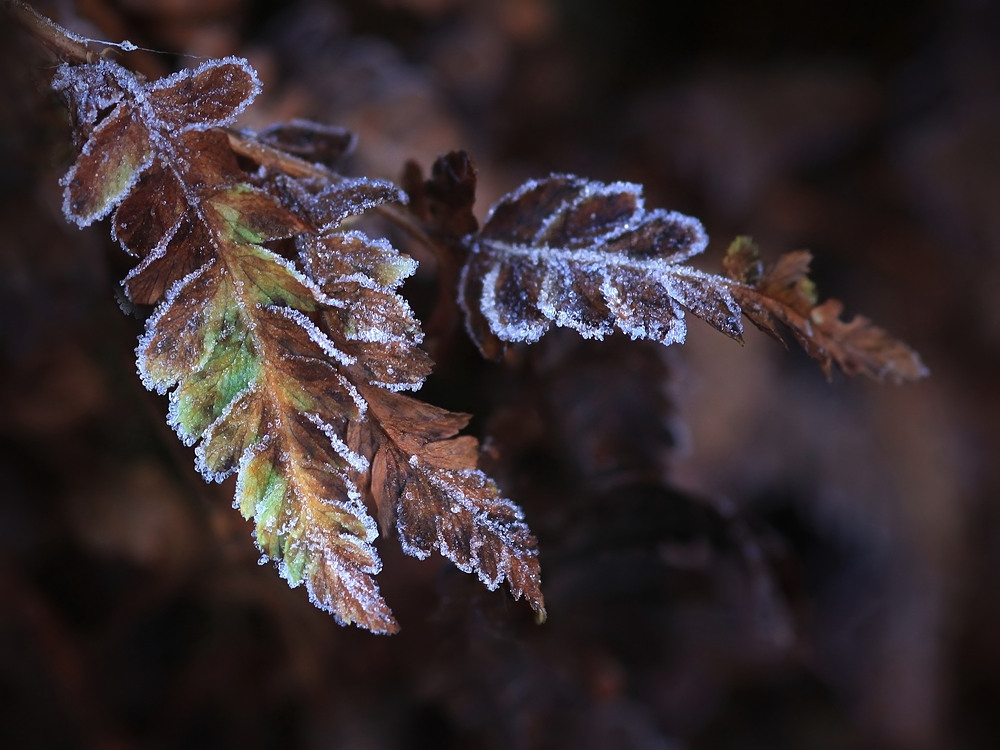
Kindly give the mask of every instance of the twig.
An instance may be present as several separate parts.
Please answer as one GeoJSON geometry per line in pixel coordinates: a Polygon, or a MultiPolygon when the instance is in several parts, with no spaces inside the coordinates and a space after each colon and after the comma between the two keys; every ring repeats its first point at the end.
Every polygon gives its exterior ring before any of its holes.
{"type": "Polygon", "coordinates": [[[71,32],[39,13],[21,0],[0,0],[5,11],[19,24],[64,61],[78,63],[94,62],[102,54],[93,48],[94,42],[71,32]]]}

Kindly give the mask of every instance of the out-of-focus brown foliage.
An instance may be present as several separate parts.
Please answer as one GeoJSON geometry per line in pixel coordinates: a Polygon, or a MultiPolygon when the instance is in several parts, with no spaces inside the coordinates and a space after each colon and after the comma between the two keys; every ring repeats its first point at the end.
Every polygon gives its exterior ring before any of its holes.
{"type": "MultiPolygon", "coordinates": [[[[70,160],[64,114],[46,94],[34,46],[1,23],[0,134],[1,260],[0,573],[0,744],[483,747],[994,747],[999,736],[1000,646],[998,452],[1000,318],[997,204],[998,21],[993,7],[931,2],[881,5],[728,3],[657,10],[655,4],[489,2],[200,3],[149,2],[39,6],[81,33],[180,52],[249,55],[270,92],[251,115],[258,125],[301,116],[347,127],[361,136],[350,170],[393,177],[409,157],[430,165],[438,153],[464,147],[476,156],[481,207],[529,177],[564,171],[644,183],[650,203],[697,215],[715,238],[750,232],[765,248],[813,248],[818,285],[915,344],[935,376],[896,391],[817,375],[813,364],[758,341],[742,348],[708,331],[667,352],[614,338],[600,345],[555,335],[493,367],[457,341],[427,385],[428,399],[479,417],[472,425],[492,458],[488,469],[532,521],[546,573],[547,625],[444,565],[434,568],[386,550],[384,592],[408,627],[390,642],[336,627],[254,562],[249,530],[229,506],[233,487],[205,487],[130,370],[138,324],[121,317],[107,291],[124,270],[105,233],[64,228],[56,182],[70,160]]],[[[412,291],[432,309],[437,290],[417,274],[412,291]]],[[[171,68],[153,55],[133,53],[153,67],[171,68]]]]}
{"type": "Polygon", "coordinates": [[[808,276],[812,255],[806,251],[793,251],[782,256],[768,268],[761,267],[758,249],[749,238],[739,237],[731,244],[723,261],[723,267],[727,276],[737,283],[731,289],[734,298],[741,305],[743,313],[759,328],[777,340],[782,341],[778,323],[785,325],[806,352],[820,363],[829,378],[835,361],[846,374],[864,374],[876,380],[886,379],[896,383],[919,379],[929,374],[916,353],[862,316],[857,316],[847,323],[840,319],[844,304],[832,298],[819,304],[813,282],[808,276]]]}

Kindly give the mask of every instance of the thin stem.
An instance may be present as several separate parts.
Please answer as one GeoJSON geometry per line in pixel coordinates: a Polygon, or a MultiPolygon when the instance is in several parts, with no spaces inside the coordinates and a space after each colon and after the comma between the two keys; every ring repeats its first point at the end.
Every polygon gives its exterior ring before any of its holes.
{"type": "Polygon", "coordinates": [[[64,61],[76,63],[86,63],[95,61],[101,54],[91,47],[92,41],[71,32],[39,13],[30,6],[20,0],[0,0],[5,11],[26,30],[64,61]]]}
{"type": "Polygon", "coordinates": [[[382,204],[371,209],[382,216],[433,253],[437,257],[437,246],[421,225],[412,215],[398,205],[382,204]]]}
{"type": "Polygon", "coordinates": [[[287,153],[233,129],[225,129],[230,145],[234,152],[249,159],[262,166],[269,167],[293,177],[306,178],[316,178],[329,181],[337,181],[340,177],[321,165],[309,162],[287,153]]]}

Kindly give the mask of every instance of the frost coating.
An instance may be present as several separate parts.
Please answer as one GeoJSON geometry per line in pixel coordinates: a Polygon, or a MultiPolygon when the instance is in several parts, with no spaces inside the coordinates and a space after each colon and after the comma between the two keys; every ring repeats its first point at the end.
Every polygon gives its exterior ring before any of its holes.
{"type": "Polygon", "coordinates": [[[286,307],[269,306],[265,309],[289,319],[301,327],[315,344],[332,359],[345,365],[350,365],[356,363],[356,358],[347,354],[336,347],[332,340],[301,311],[286,307]]]}
{"type": "MultiPolygon", "coordinates": [[[[479,469],[445,470],[426,464],[415,455],[408,462],[413,475],[400,499],[397,511],[397,528],[401,544],[406,554],[423,559],[436,549],[465,573],[474,573],[488,589],[495,590],[503,580],[509,581],[515,598],[525,595],[533,599],[528,589],[537,589],[537,551],[535,541],[524,522],[521,509],[501,495],[492,480],[479,469]],[[421,514],[414,514],[414,508],[433,504],[435,521],[431,529],[421,514]]],[[[543,614],[539,596],[535,603],[543,614]]]]}
{"type": "Polygon", "coordinates": [[[703,251],[709,241],[699,221],[674,211],[646,210],[639,185],[622,182],[603,184],[568,175],[555,175],[544,181],[530,181],[499,201],[491,210],[480,234],[469,238],[471,256],[461,272],[459,301],[465,312],[468,331],[482,349],[490,335],[503,342],[534,342],[553,325],[572,328],[586,338],[602,339],[617,329],[636,339],[651,339],[667,345],[683,342],[686,332],[683,309],[693,313],[736,339],[742,335],[741,310],[730,294],[726,280],[678,264],[703,251]]]}
{"type": "Polygon", "coordinates": [[[367,459],[359,454],[351,450],[331,426],[322,420],[322,418],[315,414],[307,414],[306,417],[323,432],[329,438],[334,449],[338,455],[346,461],[356,472],[363,473],[368,471],[369,463],[367,459]]]}
{"type": "Polygon", "coordinates": [[[163,117],[161,121],[166,131],[168,124],[181,124],[181,130],[204,130],[231,124],[261,92],[262,85],[255,69],[243,58],[230,56],[225,58],[209,60],[195,68],[183,70],[147,85],[145,89],[155,97],[169,95],[172,105],[191,113],[188,117],[179,120],[175,117],[163,117]],[[172,101],[175,97],[182,100],[176,104],[172,101]],[[228,100],[219,93],[228,94],[228,100]]]}
{"type": "Polygon", "coordinates": [[[163,300],[146,323],[146,331],[139,341],[136,349],[137,361],[137,371],[144,386],[149,390],[164,394],[170,388],[177,384],[180,375],[174,374],[155,375],[147,368],[147,361],[150,355],[151,341],[159,334],[160,322],[171,309],[175,300],[182,294],[184,289],[208,272],[212,267],[215,261],[211,260],[205,265],[173,283],[163,300]]]}
{"type": "MultiPolygon", "coordinates": [[[[64,188],[62,210],[67,220],[82,228],[106,217],[115,207],[137,184],[143,172],[152,165],[155,156],[150,152],[127,151],[120,160],[109,161],[102,158],[105,143],[118,137],[123,129],[120,118],[109,117],[97,125],[82,149],[77,161],[60,180],[59,184],[64,188]],[[76,188],[86,180],[93,180],[98,189],[90,196],[81,196],[76,188]]],[[[141,137],[134,125],[125,131],[130,139],[141,137]]]]}
{"type": "Polygon", "coordinates": [[[92,64],[76,66],[66,64],[59,67],[52,79],[52,88],[66,98],[75,115],[77,126],[89,129],[95,125],[99,113],[117,104],[123,99],[125,92],[117,79],[127,72],[111,60],[102,58],[92,64]]]}
{"type": "Polygon", "coordinates": [[[319,228],[321,232],[328,231],[340,225],[347,217],[359,215],[380,204],[390,202],[405,204],[408,199],[405,192],[391,182],[364,178],[347,179],[325,188],[316,194],[305,198],[308,209],[313,216],[320,217],[319,228]]]}
{"type": "Polygon", "coordinates": [[[397,289],[406,279],[414,274],[418,264],[412,258],[402,255],[386,238],[373,238],[357,230],[349,230],[344,232],[328,233],[315,240],[310,239],[301,248],[301,261],[307,275],[322,288],[347,281],[356,281],[369,287],[389,291],[397,289]]]}
{"type": "MultiPolygon", "coordinates": [[[[239,416],[238,411],[246,409],[246,400],[256,394],[259,388],[257,383],[251,383],[233,398],[214,422],[200,435],[193,438],[190,442],[186,442],[186,436],[181,434],[176,424],[170,421],[173,414],[174,404],[173,393],[171,393],[171,410],[168,417],[168,423],[176,429],[182,440],[189,445],[200,437],[201,439],[195,449],[196,461],[196,468],[206,481],[220,483],[239,468],[235,465],[222,470],[213,469],[208,465],[206,453],[206,446],[210,445],[217,431],[221,430],[234,416],[239,416]]],[[[263,443],[269,439],[266,434],[261,436],[258,442],[263,443]]],[[[246,447],[245,451],[252,451],[256,449],[256,444],[246,447]]]]}

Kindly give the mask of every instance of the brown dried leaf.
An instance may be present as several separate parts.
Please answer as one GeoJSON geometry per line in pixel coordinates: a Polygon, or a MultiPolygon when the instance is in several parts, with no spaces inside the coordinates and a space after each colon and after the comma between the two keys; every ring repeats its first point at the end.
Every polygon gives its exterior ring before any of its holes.
{"type": "Polygon", "coordinates": [[[430,178],[425,181],[420,167],[414,162],[409,162],[404,172],[403,185],[409,197],[408,208],[422,220],[430,233],[437,238],[459,239],[478,230],[478,222],[472,210],[475,200],[477,181],[477,170],[470,156],[464,151],[453,151],[438,158],[433,165],[430,178]]]}
{"type": "Polygon", "coordinates": [[[396,391],[418,387],[430,371],[430,358],[418,347],[423,334],[407,303],[394,290],[415,268],[414,262],[399,255],[391,246],[356,232],[328,232],[320,236],[306,235],[299,240],[302,265],[327,296],[344,302],[324,312],[323,319],[337,348],[355,360],[342,369],[359,389],[368,408],[366,424],[348,434],[348,446],[371,459],[369,474],[371,493],[383,531],[396,527],[404,552],[425,559],[435,548],[465,572],[475,572],[491,590],[506,578],[516,599],[524,595],[540,617],[544,617],[536,544],[517,506],[502,497],[495,484],[477,469],[478,442],[470,436],[456,437],[470,418],[419,401],[396,391]]]}
{"type": "Polygon", "coordinates": [[[399,504],[397,527],[404,552],[423,559],[435,548],[465,572],[474,572],[490,590],[496,589],[503,580],[507,580],[514,598],[525,597],[542,621],[545,617],[544,601],[541,593],[536,541],[524,523],[520,509],[502,496],[494,483],[481,471],[469,469],[458,471],[426,467],[411,459],[399,504]]]}
{"type": "MultiPolygon", "coordinates": [[[[359,215],[376,206],[389,202],[402,202],[406,197],[398,187],[389,182],[364,178],[354,179],[339,178],[332,180],[334,175],[320,179],[312,178],[291,179],[285,176],[281,177],[278,187],[286,202],[320,230],[334,229],[350,216],[359,215]]],[[[398,251],[392,250],[398,257],[398,251]]]]}
{"type": "Polygon", "coordinates": [[[731,291],[746,316],[759,328],[784,343],[778,324],[785,326],[804,350],[820,363],[829,378],[834,361],[848,375],[862,374],[879,381],[887,379],[895,383],[920,379],[928,374],[917,353],[882,329],[872,325],[868,319],[858,316],[848,323],[840,320],[843,305],[833,298],[818,305],[815,287],[808,277],[811,254],[806,251],[797,251],[785,254],[772,266],[765,269],[759,259],[759,250],[749,237],[738,237],[731,245],[723,262],[724,273],[732,280],[731,291]]]}
{"type": "MultiPolygon", "coordinates": [[[[366,391],[370,402],[370,407],[380,426],[405,453],[420,454],[427,450],[428,445],[454,438],[468,423],[470,415],[448,411],[402,394],[383,391],[376,394],[366,391]]],[[[473,454],[470,461],[464,464],[463,469],[476,465],[477,454],[473,454]]]]}
{"type": "MultiPolygon", "coordinates": [[[[857,315],[849,323],[839,319],[844,306],[837,300],[830,299],[811,310],[810,318],[813,328],[823,339],[823,345],[830,356],[847,375],[861,374],[876,380],[887,379],[895,383],[917,380],[928,375],[929,371],[922,363],[917,353],[882,329],[873,325],[867,318],[857,315]]],[[[823,366],[829,375],[828,360],[823,366]]]]}
{"type": "Polygon", "coordinates": [[[364,391],[379,426],[379,448],[372,462],[371,489],[383,528],[389,528],[394,517],[403,551],[422,559],[436,549],[465,572],[475,572],[483,583],[493,591],[506,578],[515,599],[525,596],[541,621],[545,616],[536,543],[518,507],[502,496],[494,483],[477,468],[478,442],[470,436],[454,437],[469,419],[468,415],[451,413],[397,393],[364,391]]]}
{"type": "Polygon", "coordinates": [[[295,119],[288,122],[274,124],[251,135],[263,143],[302,159],[332,169],[345,157],[353,151],[357,140],[355,134],[343,128],[331,126],[300,119],[295,119]]]}

